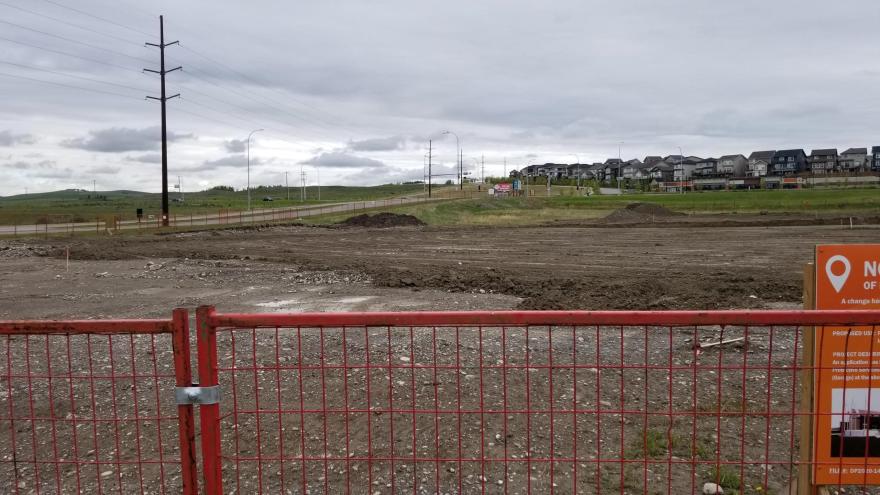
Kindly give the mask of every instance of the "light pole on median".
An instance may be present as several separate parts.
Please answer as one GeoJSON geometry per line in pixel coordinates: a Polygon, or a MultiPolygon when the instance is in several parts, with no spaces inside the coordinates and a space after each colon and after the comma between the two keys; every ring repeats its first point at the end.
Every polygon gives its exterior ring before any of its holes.
{"type": "Polygon", "coordinates": [[[618,186],[619,192],[622,192],[622,186],[621,188],[623,170],[621,152],[621,148],[624,143],[622,140],[618,144],[618,182],[618,186]]]}
{"type": "Polygon", "coordinates": [[[248,210],[251,211],[251,204],[250,181],[250,146],[251,138],[254,133],[263,131],[263,128],[251,131],[248,136],[247,143],[247,190],[248,210]]]}
{"type": "Polygon", "coordinates": [[[681,171],[682,176],[681,179],[681,194],[684,194],[684,190],[686,182],[685,179],[685,171],[683,168],[683,154],[682,149],[679,145],[678,150],[679,148],[680,163],[679,163],[681,171]]]}
{"type": "Polygon", "coordinates": [[[457,146],[456,159],[458,163],[458,173],[460,184],[460,190],[463,190],[463,178],[462,171],[461,154],[460,141],[459,137],[456,133],[446,130],[441,133],[445,135],[450,134],[455,135],[457,146]]]}

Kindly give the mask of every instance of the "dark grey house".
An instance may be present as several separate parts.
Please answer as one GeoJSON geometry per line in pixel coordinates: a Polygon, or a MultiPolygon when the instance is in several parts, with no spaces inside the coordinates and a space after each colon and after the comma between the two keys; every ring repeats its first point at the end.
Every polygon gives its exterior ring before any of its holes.
{"type": "Polygon", "coordinates": [[[768,174],[775,175],[791,175],[806,171],[807,157],[804,149],[792,149],[790,150],[781,150],[776,152],[772,161],[771,167],[768,174]]]}
{"type": "Polygon", "coordinates": [[[717,172],[717,164],[718,160],[714,158],[705,158],[697,161],[696,166],[694,172],[694,177],[708,177],[715,176],[717,172]]]}
{"type": "Polygon", "coordinates": [[[880,171],[880,146],[873,146],[872,149],[872,170],[876,171],[880,171]]]}
{"type": "Polygon", "coordinates": [[[835,148],[831,149],[822,149],[812,150],[812,151],[808,159],[808,169],[812,174],[819,175],[830,173],[837,169],[838,165],[838,150],[835,148]]]}

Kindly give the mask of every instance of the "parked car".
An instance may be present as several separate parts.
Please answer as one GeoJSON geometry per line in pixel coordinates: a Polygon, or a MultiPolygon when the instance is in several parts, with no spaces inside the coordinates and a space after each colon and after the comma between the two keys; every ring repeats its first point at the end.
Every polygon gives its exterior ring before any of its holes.
{"type": "Polygon", "coordinates": [[[267,196],[263,198],[262,201],[266,202],[270,202],[275,200],[271,197],[267,196]]]}

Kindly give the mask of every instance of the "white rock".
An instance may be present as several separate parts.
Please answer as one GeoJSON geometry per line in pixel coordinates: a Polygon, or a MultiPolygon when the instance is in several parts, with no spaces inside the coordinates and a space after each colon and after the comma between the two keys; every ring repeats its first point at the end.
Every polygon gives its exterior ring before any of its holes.
{"type": "Polygon", "coordinates": [[[724,493],[723,489],[719,484],[708,482],[703,485],[703,489],[702,491],[704,495],[723,495],[724,493]]]}

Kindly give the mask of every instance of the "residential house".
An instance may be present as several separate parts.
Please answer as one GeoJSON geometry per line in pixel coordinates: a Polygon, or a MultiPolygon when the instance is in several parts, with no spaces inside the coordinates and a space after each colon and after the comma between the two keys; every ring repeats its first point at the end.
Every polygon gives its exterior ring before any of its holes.
{"type": "Polygon", "coordinates": [[[838,150],[835,148],[831,149],[817,149],[812,151],[808,159],[808,170],[815,175],[823,175],[835,171],[838,167],[838,150]]]}
{"type": "Polygon", "coordinates": [[[807,156],[803,149],[792,149],[790,150],[781,150],[776,152],[773,158],[769,174],[778,175],[791,175],[806,171],[807,156]]]}
{"type": "Polygon", "coordinates": [[[589,164],[576,163],[568,165],[567,170],[567,177],[575,179],[579,177],[582,179],[591,179],[595,177],[591,170],[589,164]]]}
{"type": "Polygon", "coordinates": [[[633,159],[627,161],[622,164],[622,178],[630,180],[636,180],[644,178],[642,171],[645,168],[643,163],[637,159],[633,159]]]}
{"type": "Polygon", "coordinates": [[[880,146],[873,146],[872,149],[872,170],[876,171],[880,171],[880,146]]]}
{"type": "Polygon", "coordinates": [[[694,173],[694,177],[710,177],[716,175],[716,169],[718,160],[711,158],[706,158],[698,161],[695,168],[694,173]]]}
{"type": "Polygon", "coordinates": [[[867,148],[851,148],[841,153],[839,160],[839,167],[842,172],[859,172],[867,169],[867,156],[868,158],[867,148]]]}
{"type": "Polygon", "coordinates": [[[770,168],[774,156],[776,152],[774,151],[757,151],[750,154],[746,170],[746,175],[750,177],[761,177],[766,176],[770,168]]]}
{"type": "Polygon", "coordinates": [[[606,181],[614,183],[621,177],[622,171],[622,167],[623,161],[617,158],[610,158],[605,161],[604,166],[604,177],[606,181]]]}
{"type": "Polygon", "coordinates": [[[663,161],[663,158],[659,156],[646,156],[644,160],[644,163],[650,166],[656,165],[657,164],[663,161]]]}
{"type": "MultiPolygon", "coordinates": [[[[676,161],[672,162],[673,166],[673,175],[674,181],[679,182],[691,180],[698,161],[690,158],[683,159],[679,154],[676,161]]],[[[670,160],[664,158],[664,162],[670,163],[670,160]]],[[[671,156],[672,158],[676,158],[675,156],[671,156]]]]}
{"type": "Polygon", "coordinates": [[[661,161],[649,166],[646,170],[647,178],[657,182],[671,182],[674,177],[674,165],[661,160],[661,161]]]}
{"type": "Polygon", "coordinates": [[[716,167],[716,173],[719,175],[729,177],[744,177],[748,163],[748,160],[741,153],[736,155],[726,155],[719,158],[716,167]]]}
{"type": "Polygon", "coordinates": [[[592,174],[595,179],[601,182],[605,180],[605,164],[597,162],[589,165],[589,170],[592,174]]]}

